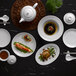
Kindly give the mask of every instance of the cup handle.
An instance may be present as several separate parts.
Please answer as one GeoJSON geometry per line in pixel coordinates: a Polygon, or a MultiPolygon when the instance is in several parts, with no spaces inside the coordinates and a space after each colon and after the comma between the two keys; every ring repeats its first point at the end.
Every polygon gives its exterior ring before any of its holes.
{"type": "Polygon", "coordinates": [[[33,6],[34,9],[37,7],[38,3],[35,3],[33,6]]]}

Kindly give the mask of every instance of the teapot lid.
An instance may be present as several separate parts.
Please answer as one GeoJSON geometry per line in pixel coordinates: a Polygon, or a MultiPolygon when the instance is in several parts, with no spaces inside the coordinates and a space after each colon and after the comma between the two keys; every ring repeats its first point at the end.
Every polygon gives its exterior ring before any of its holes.
{"type": "Polygon", "coordinates": [[[75,15],[72,13],[66,13],[64,16],[64,22],[69,25],[73,24],[75,21],[75,15]]]}
{"type": "Polygon", "coordinates": [[[10,55],[7,61],[9,64],[13,64],[16,63],[16,59],[17,60],[15,56],[14,55],[10,55]]]}

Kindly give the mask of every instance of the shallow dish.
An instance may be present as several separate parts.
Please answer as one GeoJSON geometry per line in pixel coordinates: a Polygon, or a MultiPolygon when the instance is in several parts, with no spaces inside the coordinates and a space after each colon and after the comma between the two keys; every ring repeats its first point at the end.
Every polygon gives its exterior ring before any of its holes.
{"type": "Polygon", "coordinates": [[[6,47],[10,42],[11,38],[10,34],[6,29],[0,28],[0,48],[6,47]]]}
{"type": "Polygon", "coordinates": [[[50,64],[55,61],[58,57],[60,53],[60,48],[55,44],[47,44],[43,46],[37,51],[37,52],[35,56],[35,59],[38,64],[42,65],[46,65],[50,64]],[[52,57],[45,61],[44,62],[39,59],[39,57],[45,47],[46,49],[48,47],[54,47],[55,51],[56,54],[54,58],[52,57]]]}
{"type": "Polygon", "coordinates": [[[70,48],[76,48],[76,29],[72,28],[70,29],[69,29],[66,31],[65,32],[63,35],[63,41],[66,46],[70,48]]]}
{"type": "Polygon", "coordinates": [[[33,54],[36,48],[36,41],[34,37],[30,34],[25,32],[23,32],[18,34],[13,38],[12,43],[13,44],[11,44],[13,52],[17,55],[21,57],[27,57],[33,54]],[[34,51],[30,53],[24,53],[20,51],[14,46],[14,42],[19,42],[29,47],[34,51]],[[24,40],[23,37],[24,36],[28,34],[31,38],[33,40],[29,42],[24,40]]]}
{"type": "Polygon", "coordinates": [[[48,15],[50,16],[45,16],[45,17],[41,19],[38,25],[38,32],[41,38],[45,40],[50,42],[58,40],[62,35],[64,30],[63,24],[61,20],[57,17],[56,16],[48,15]],[[51,35],[47,35],[44,31],[44,27],[47,22],[52,22],[56,23],[57,27],[57,32],[55,34],[51,35]]]}

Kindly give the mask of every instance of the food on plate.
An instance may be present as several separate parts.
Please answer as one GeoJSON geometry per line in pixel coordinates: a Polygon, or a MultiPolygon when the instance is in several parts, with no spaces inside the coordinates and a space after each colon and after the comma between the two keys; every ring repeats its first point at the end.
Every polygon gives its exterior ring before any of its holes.
{"type": "Polygon", "coordinates": [[[48,58],[56,56],[55,55],[55,49],[51,47],[50,47],[46,49],[43,49],[42,53],[40,54],[39,59],[42,61],[48,60],[48,58]]]}
{"type": "Polygon", "coordinates": [[[25,35],[24,38],[26,41],[31,41],[31,39],[29,35],[25,35]]]}
{"type": "Polygon", "coordinates": [[[49,35],[52,35],[56,33],[57,31],[57,24],[54,22],[47,22],[44,26],[44,32],[49,35]]]}
{"type": "Polygon", "coordinates": [[[8,54],[5,50],[0,53],[0,57],[3,59],[7,59],[8,58],[8,54]]]}
{"type": "Polygon", "coordinates": [[[27,46],[19,42],[14,42],[15,47],[20,51],[25,53],[30,52],[28,53],[33,52],[33,50],[27,46]]]}

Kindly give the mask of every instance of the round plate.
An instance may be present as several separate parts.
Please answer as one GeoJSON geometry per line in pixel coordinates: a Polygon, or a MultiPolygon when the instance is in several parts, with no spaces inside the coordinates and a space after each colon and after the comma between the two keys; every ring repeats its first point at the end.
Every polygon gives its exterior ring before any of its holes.
{"type": "Polygon", "coordinates": [[[42,38],[47,41],[51,41],[50,42],[58,40],[62,35],[64,30],[63,23],[62,22],[58,17],[49,15],[50,16],[44,16],[46,17],[42,18],[38,25],[38,32],[41,37],[42,38]],[[44,26],[46,22],[49,22],[47,21],[52,21],[56,23],[58,28],[57,32],[55,34],[51,35],[47,35],[44,31],[44,26]]]}
{"type": "Polygon", "coordinates": [[[30,34],[25,32],[23,32],[18,34],[13,38],[12,43],[12,49],[15,54],[21,57],[27,57],[31,55],[32,55],[36,48],[36,41],[34,37],[30,34]],[[24,53],[20,51],[17,49],[16,48],[14,45],[14,42],[19,42],[31,48],[33,51],[32,53],[24,53]],[[23,38],[26,34],[30,36],[32,40],[32,41],[29,42],[24,40],[23,38]]]}
{"type": "Polygon", "coordinates": [[[0,48],[6,47],[10,42],[11,38],[10,34],[6,29],[0,28],[0,48]]]}
{"type": "Polygon", "coordinates": [[[70,28],[72,29],[68,29],[67,32],[66,30],[63,36],[63,41],[66,46],[71,48],[75,48],[76,46],[76,29],[70,28]]]}
{"type": "Polygon", "coordinates": [[[55,44],[47,44],[45,45],[38,50],[35,57],[37,63],[41,65],[46,65],[50,64],[56,60],[58,58],[60,51],[59,47],[55,44]],[[46,62],[45,60],[44,62],[39,59],[39,57],[45,47],[46,49],[48,47],[54,47],[55,51],[56,54],[54,58],[53,57],[49,58],[46,62]]]}

